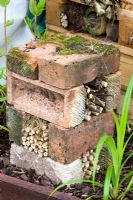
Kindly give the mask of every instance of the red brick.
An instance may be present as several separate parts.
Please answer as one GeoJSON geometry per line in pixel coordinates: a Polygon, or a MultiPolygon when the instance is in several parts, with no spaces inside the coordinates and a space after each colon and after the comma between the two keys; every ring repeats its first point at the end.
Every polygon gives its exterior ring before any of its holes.
{"type": "MultiPolygon", "coordinates": [[[[50,85],[63,89],[68,89],[82,85],[93,80],[98,76],[108,75],[111,73],[115,73],[119,68],[119,54],[118,50],[114,48],[107,53],[103,53],[101,56],[101,53],[95,54],[91,54],[87,53],[85,54],[59,55],[57,49],[58,45],[52,44],[48,44],[40,45],[32,43],[22,47],[15,48],[9,51],[7,58],[7,68],[11,71],[18,74],[28,78],[37,80],[38,79],[43,82],[50,85]]],[[[107,52],[108,48],[107,45],[104,46],[107,52]]]]}
{"type": "Polygon", "coordinates": [[[78,126],[74,128],[68,129],[64,129],[60,127],[56,126],[52,124],[49,125],[49,156],[56,161],[67,164],[77,159],[84,153],[88,150],[89,147],[95,147],[101,134],[106,133],[110,135],[113,135],[114,131],[114,121],[111,113],[104,113],[97,117],[93,117],[91,121],[87,122],[84,122],[78,126]]]}
{"type": "Polygon", "coordinates": [[[23,46],[18,46],[20,47],[13,48],[8,52],[7,59],[7,66],[8,70],[28,78],[37,80],[38,78],[38,59],[41,57],[45,58],[45,56],[46,56],[55,52],[56,52],[56,46],[54,45],[47,44],[39,46],[35,43],[30,43],[23,46]]]}
{"type": "Polygon", "coordinates": [[[8,102],[9,104],[14,106],[18,110],[26,112],[32,115],[34,115],[45,120],[66,128],[74,127],[79,124],[84,120],[85,99],[85,95],[86,95],[84,86],[81,86],[73,88],[69,90],[65,90],[59,89],[55,87],[50,86],[37,80],[32,80],[19,75],[8,71],[7,74],[7,81],[8,89],[7,87],[8,98],[8,102]]]}
{"type": "Polygon", "coordinates": [[[115,73],[119,68],[119,53],[120,52],[116,51],[110,55],[104,56],[93,54],[95,55],[84,54],[80,55],[76,54],[64,56],[60,56],[54,55],[50,58],[41,58],[39,64],[39,80],[56,87],[64,89],[68,89],[77,86],[93,81],[96,77],[103,75],[108,75],[111,73],[115,73]]]}

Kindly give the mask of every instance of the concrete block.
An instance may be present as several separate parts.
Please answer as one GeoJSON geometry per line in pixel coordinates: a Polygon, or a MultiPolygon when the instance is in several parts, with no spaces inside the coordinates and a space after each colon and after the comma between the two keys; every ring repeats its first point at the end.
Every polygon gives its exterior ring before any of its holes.
{"type": "Polygon", "coordinates": [[[10,163],[22,168],[29,169],[34,169],[38,175],[42,175],[44,174],[55,184],[61,184],[59,183],[70,181],[74,179],[81,179],[83,178],[82,163],[80,159],[78,159],[67,165],[64,165],[60,163],[56,162],[50,158],[41,158],[39,157],[35,154],[29,151],[24,149],[24,148],[13,143],[11,146],[10,155],[10,163]]]}

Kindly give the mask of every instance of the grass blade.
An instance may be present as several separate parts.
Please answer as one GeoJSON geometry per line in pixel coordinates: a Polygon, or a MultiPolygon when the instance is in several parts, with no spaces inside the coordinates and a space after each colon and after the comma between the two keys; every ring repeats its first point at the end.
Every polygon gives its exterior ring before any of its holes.
{"type": "Polygon", "coordinates": [[[92,176],[92,180],[95,181],[96,172],[97,166],[99,160],[99,156],[102,149],[104,145],[106,140],[107,140],[109,136],[108,136],[105,134],[103,134],[100,139],[97,145],[96,151],[95,154],[94,162],[92,176]]]}
{"type": "Polygon", "coordinates": [[[77,180],[73,180],[62,184],[55,188],[50,195],[51,196],[56,192],[66,186],[69,186],[73,184],[80,183],[84,183],[82,182],[87,183],[91,183],[92,185],[92,183],[97,186],[100,187],[104,187],[102,186],[104,185],[99,182],[95,182],[97,181],[93,182],[92,180],[87,180],[75,179],[77,180]]]}
{"type": "Polygon", "coordinates": [[[126,129],[128,118],[129,104],[130,106],[132,92],[133,88],[133,76],[132,74],[127,90],[125,96],[123,105],[122,109],[122,113],[120,123],[121,140],[121,152],[122,150],[122,149],[124,142],[125,135],[126,129]]]}
{"type": "Polygon", "coordinates": [[[112,165],[110,165],[107,170],[105,178],[104,187],[104,200],[108,200],[110,191],[110,187],[112,174],[113,169],[112,165]]]}

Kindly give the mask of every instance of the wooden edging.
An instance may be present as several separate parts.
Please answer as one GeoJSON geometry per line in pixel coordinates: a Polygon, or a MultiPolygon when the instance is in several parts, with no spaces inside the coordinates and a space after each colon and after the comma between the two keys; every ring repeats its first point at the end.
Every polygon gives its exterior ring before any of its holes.
{"type": "Polygon", "coordinates": [[[49,195],[52,191],[52,189],[46,186],[41,186],[30,183],[13,177],[10,177],[6,175],[0,174],[0,200],[48,200],[80,200],[80,199],[76,197],[70,196],[61,192],[56,192],[51,198],[49,195]]]}

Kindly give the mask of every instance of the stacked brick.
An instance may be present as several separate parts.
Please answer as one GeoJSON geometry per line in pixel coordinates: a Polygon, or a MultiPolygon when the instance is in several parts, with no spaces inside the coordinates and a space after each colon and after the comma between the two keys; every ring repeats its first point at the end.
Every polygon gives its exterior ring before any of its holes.
{"type": "Polygon", "coordinates": [[[44,45],[28,44],[11,50],[8,55],[7,60],[8,65],[7,78],[8,87],[7,91],[8,95],[7,120],[7,124],[10,130],[10,140],[14,142],[11,148],[11,155],[10,162],[18,166],[26,168],[34,168],[38,174],[45,174],[55,183],[64,182],[73,179],[82,178],[84,173],[82,156],[86,154],[89,149],[94,149],[101,134],[105,132],[110,135],[112,135],[114,131],[114,123],[110,109],[115,109],[119,100],[120,88],[121,85],[119,67],[119,51],[113,47],[113,51],[105,56],[101,56],[101,54],[96,54],[90,55],[86,53],[81,54],[63,55],[59,55],[57,52],[58,46],[55,44],[45,44],[44,45]],[[85,119],[86,111],[86,103],[88,96],[87,89],[93,90],[93,96],[96,95],[95,91],[90,87],[98,80],[103,80],[103,76],[107,87],[106,86],[105,104],[102,112],[95,115],[94,111],[89,120],[85,119]]]}

